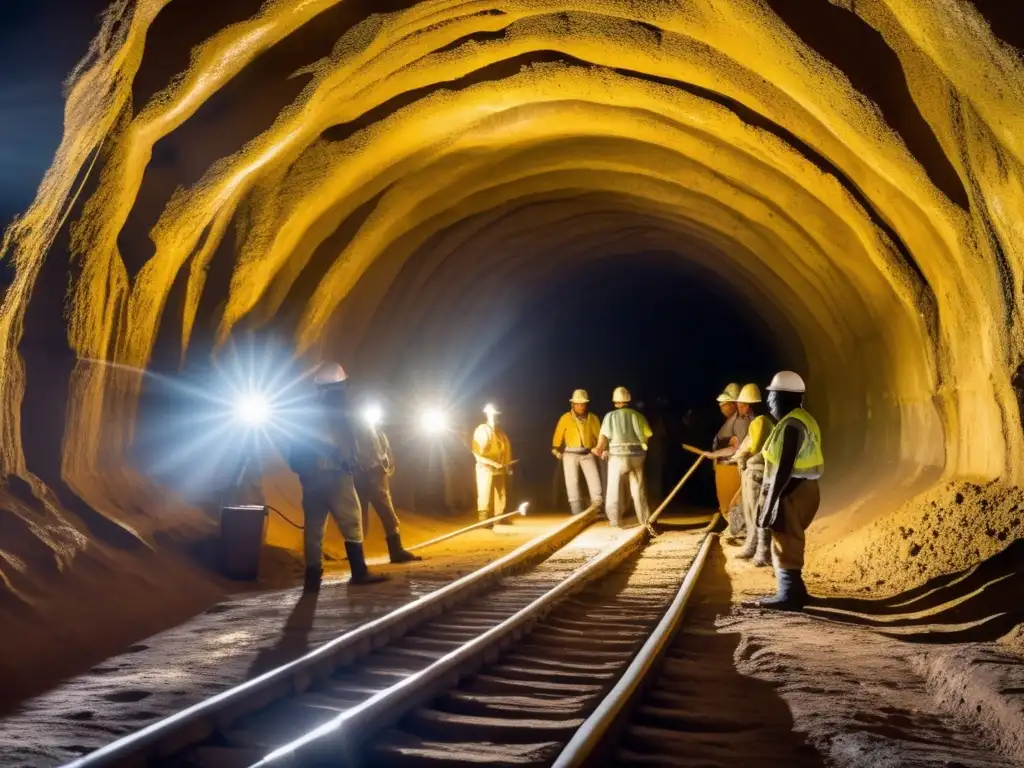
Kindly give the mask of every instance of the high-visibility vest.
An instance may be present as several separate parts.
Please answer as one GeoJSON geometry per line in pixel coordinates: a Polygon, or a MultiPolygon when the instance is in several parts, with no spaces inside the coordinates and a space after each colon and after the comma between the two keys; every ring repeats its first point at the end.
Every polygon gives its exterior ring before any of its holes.
{"type": "Polygon", "coordinates": [[[802,425],[803,438],[799,447],[792,474],[795,478],[818,479],[823,472],[824,464],[822,449],[821,431],[816,421],[808,412],[801,408],[797,408],[782,418],[773,430],[765,443],[762,454],[766,462],[777,465],[780,463],[784,441],[783,437],[786,425],[794,420],[802,425]]]}

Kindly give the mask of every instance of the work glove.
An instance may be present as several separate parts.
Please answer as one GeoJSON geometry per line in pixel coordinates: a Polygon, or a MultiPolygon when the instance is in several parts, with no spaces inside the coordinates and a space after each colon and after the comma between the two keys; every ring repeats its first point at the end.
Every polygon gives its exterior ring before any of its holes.
{"type": "Polygon", "coordinates": [[[563,456],[562,452],[555,448],[553,449],[552,450],[552,454],[556,459],[560,460],[564,457],[563,456]]]}

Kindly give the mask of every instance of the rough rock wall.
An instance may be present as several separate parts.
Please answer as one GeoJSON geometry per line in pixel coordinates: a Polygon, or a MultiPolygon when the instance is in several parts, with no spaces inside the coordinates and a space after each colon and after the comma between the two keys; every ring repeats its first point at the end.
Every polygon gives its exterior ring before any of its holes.
{"type": "Polygon", "coordinates": [[[541,281],[559,265],[630,252],[637,243],[694,260],[733,283],[737,299],[761,307],[766,320],[801,347],[817,410],[828,434],[835,499],[874,485],[945,475],[1019,481],[1023,445],[1010,374],[1022,355],[1018,309],[1024,253],[1021,234],[1024,73],[1018,52],[1000,40],[975,6],[964,0],[731,0],[429,0],[424,2],[332,0],[202,3],[191,0],[120,0],[111,6],[99,37],[69,83],[65,139],[33,205],[5,236],[4,250],[18,268],[0,311],[0,455],[5,473],[25,479],[39,500],[49,491],[26,457],[22,405],[35,380],[17,350],[27,316],[65,328],[71,363],[61,439],[59,481],[90,508],[144,538],[171,523],[138,510],[138,486],[123,470],[143,370],[161,344],[186,356],[197,327],[213,329],[222,341],[235,329],[284,322],[307,351],[332,336],[353,360],[368,359],[367,334],[385,346],[411,324],[499,290],[503,280],[541,281]],[[383,319],[373,310],[397,287],[409,298],[383,319]],[[66,314],[43,296],[71,276],[66,314]],[[396,283],[407,264],[419,278],[396,283]]]}

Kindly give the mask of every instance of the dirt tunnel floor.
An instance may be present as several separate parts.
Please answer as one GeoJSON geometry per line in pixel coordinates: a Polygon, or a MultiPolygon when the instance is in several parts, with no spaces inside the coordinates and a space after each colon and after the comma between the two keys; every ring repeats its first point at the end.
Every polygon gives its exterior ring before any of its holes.
{"type": "Polygon", "coordinates": [[[705,680],[698,693],[709,705],[706,727],[695,726],[692,733],[675,734],[676,746],[696,754],[709,748],[707,765],[756,765],[772,754],[771,765],[892,766],[1024,766],[1024,659],[992,643],[932,644],[920,636],[889,637],[873,628],[840,622],[813,608],[805,614],[789,614],[744,607],[743,601],[774,591],[774,574],[734,558],[737,548],[722,544],[714,549],[677,646],[693,653],[674,662],[673,676],[689,671],[705,680]]]}

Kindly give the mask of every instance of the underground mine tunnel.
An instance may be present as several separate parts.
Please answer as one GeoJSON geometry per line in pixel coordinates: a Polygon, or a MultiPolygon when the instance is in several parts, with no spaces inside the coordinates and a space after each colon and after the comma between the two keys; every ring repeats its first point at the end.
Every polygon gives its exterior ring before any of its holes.
{"type": "MultiPolygon", "coordinates": [[[[837,601],[829,622],[775,626],[730,610],[745,592],[770,588],[768,573],[742,570],[724,545],[713,558],[720,631],[738,637],[737,672],[786,689],[787,675],[758,667],[753,649],[781,642],[804,651],[860,643],[832,628],[854,613],[863,636],[897,638],[876,653],[901,658],[939,714],[974,729],[999,764],[1024,759],[1020,685],[994,676],[972,653],[1014,670],[1024,649],[1021,602],[1024,456],[1021,310],[1024,261],[1024,23],[1014,4],[991,0],[650,0],[222,0],[44,0],[0,10],[0,223],[3,239],[0,544],[3,632],[0,756],[75,698],[46,698],[105,660],[193,620],[242,588],[245,602],[294,587],[302,539],[281,517],[270,515],[260,583],[241,587],[218,576],[213,560],[223,488],[248,440],[217,421],[240,381],[300,381],[323,359],[341,362],[359,389],[383,403],[399,462],[394,491],[409,541],[458,528],[475,501],[445,492],[437,451],[413,427],[422,409],[441,404],[464,432],[479,423],[484,402],[498,402],[519,463],[511,496],[559,522],[567,509],[549,435],[574,388],[585,387],[599,416],[611,408],[612,388],[627,384],[654,427],[659,458],[648,489],[656,505],[692,463],[681,442],[707,446],[720,422],[715,396],[731,381],[766,384],[780,368],[800,372],[826,448],[821,511],[809,531],[806,571],[812,590],[837,601]]],[[[247,499],[301,521],[298,485],[270,440],[244,482],[247,499]]],[[[866,751],[847,759],[808,711],[830,707],[791,690],[782,712],[832,764],[879,764],[866,751]]],[[[180,686],[139,715],[140,726],[217,690],[180,686]]],[[[493,559],[524,540],[532,522],[500,543],[476,531],[460,556],[493,559]]],[[[688,510],[715,506],[712,473],[703,466],[676,501],[688,510]]],[[[438,558],[423,565],[437,584],[484,562],[438,558]]],[[[838,728],[857,733],[887,728],[862,713],[838,728]]],[[[236,685],[258,666],[243,666],[208,685],[236,685]]],[[[240,624],[233,641],[253,651],[258,631],[240,624]]],[[[850,676],[889,674],[848,657],[850,676]]],[[[895,764],[942,764],[942,749],[895,764]]],[[[329,529],[326,552],[340,562],[341,538],[329,529]]],[[[380,555],[381,531],[370,526],[367,550],[380,555]]],[[[73,755],[40,743],[34,755],[73,755]]],[[[106,702],[139,702],[117,689],[106,702]]]]}

